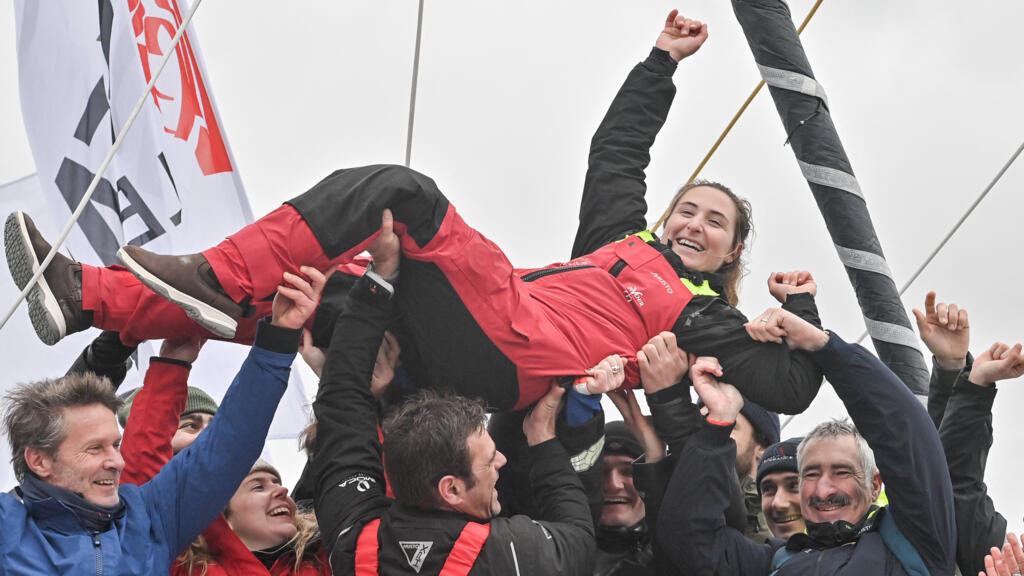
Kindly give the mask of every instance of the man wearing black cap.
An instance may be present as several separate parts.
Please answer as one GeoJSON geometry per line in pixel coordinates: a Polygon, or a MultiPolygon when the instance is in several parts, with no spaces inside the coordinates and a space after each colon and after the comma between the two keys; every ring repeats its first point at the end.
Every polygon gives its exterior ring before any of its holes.
{"type": "Polygon", "coordinates": [[[793,438],[772,445],[764,451],[757,470],[756,485],[760,498],[760,505],[763,517],[774,538],[786,539],[795,534],[804,532],[805,526],[800,508],[799,478],[797,460],[797,448],[802,438],[793,438]]]}
{"type": "Polygon", "coordinates": [[[653,552],[650,532],[645,520],[646,514],[645,504],[633,480],[633,464],[644,456],[644,449],[623,421],[616,421],[605,424],[605,443],[602,455],[604,466],[604,478],[603,487],[604,501],[597,534],[598,550],[594,576],[603,576],[652,573],[653,552]]]}

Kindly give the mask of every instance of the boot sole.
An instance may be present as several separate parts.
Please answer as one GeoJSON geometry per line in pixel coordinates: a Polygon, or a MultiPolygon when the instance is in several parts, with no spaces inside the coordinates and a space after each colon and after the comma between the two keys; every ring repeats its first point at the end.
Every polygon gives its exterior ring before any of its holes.
{"type": "MultiPolygon", "coordinates": [[[[7,262],[11,275],[19,289],[23,290],[40,267],[40,263],[35,254],[25,223],[23,213],[19,211],[10,214],[5,223],[4,237],[7,262]]],[[[42,342],[51,346],[60,341],[67,333],[66,323],[57,301],[44,276],[41,276],[26,297],[29,308],[29,317],[37,335],[42,342]]]]}
{"type": "Polygon", "coordinates": [[[117,252],[117,256],[121,263],[138,279],[147,287],[170,302],[180,307],[191,319],[204,328],[221,338],[228,339],[233,339],[237,329],[237,321],[230,316],[203,302],[187,294],[176,289],[150,272],[135,260],[122,248],[117,252]]]}

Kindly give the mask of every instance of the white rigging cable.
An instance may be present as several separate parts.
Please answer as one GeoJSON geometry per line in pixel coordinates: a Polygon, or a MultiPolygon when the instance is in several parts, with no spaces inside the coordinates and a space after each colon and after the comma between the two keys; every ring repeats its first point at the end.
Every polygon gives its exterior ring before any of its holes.
{"type": "MultiPolygon", "coordinates": [[[[1024,150],[1024,141],[1011,156],[984,190],[979,195],[957,222],[925,260],[904,284],[898,292],[901,297],[913,282],[917,279],[924,270],[934,259],[980,203],[992,189],[1018,157],[1024,150]]],[[[868,335],[865,331],[856,342],[859,343],[868,335]]]]}
{"type": "MultiPolygon", "coordinates": [[[[996,185],[1005,173],[1021,154],[1024,150],[1024,141],[1021,144],[1002,167],[991,181],[970,206],[925,260],[899,290],[899,295],[902,296],[910,286],[931,263],[938,254],[946,245],[980,203],[996,185]]],[[[796,415],[789,415],[780,427],[784,430],[796,415]]],[[[861,343],[867,336],[869,332],[865,331],[856,342],[861,343]]]]}
{"type": "Polygon", "coordinates": [[[71,217],[38,269],[0,322],[1,331],[13,314],[36,284],[66,240],[71,230],[81,215],[110,164],[149,96],[169,59],[173,55],[180,40],[202,0],[195,0],[167,48],[144,92],[139,98],[127,121],[120,131],[71,217]]]}

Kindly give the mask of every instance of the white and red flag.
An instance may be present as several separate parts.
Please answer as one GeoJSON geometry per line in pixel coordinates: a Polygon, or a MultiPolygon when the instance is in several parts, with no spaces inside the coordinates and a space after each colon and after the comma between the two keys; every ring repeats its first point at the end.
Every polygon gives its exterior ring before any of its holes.
{"type": "MultiPolygon", "coordinates": [[[[187,7],[183,0],[69,0],[57,1],[15,0],[20,93],[23,119],[38,174],[0,188],[0,218],[17,209],[27,210],[47,238],[54,240],[79,203],[182,23],[187,7]]],[[[121,245],[136,244],[161,253],[190,253],[209,247],[252,220],[251,210],[220,121],[194,29],[188,27],[62,251],[78,260],[96,265],[116,263],[115,253],[121,245]]],[[[61,375],[97,330],[71,336],[51,349],[38,342],[22,309],[0,333],[0,352],[13,368],[0,385],[3,390],[17,382],[61,375]]],[[[238,345],[208,343],[195,366],[190,382],[220,398],[248,350],[238,345]]],[[[278,414],[270,437],[293,437],[307,422],[306,396],[296,372],[278,414]]],[[[6,274],[0,284],[0,305],[8,307],[19,292],[6,274]]],[[[0,468],[0,490],[14,483],[7,466],[0,468]]],[[[140,348],[139,361],[144,371],[151,351],[140,348]]],[[[121,388],[139,385],[142,371],[138,371],[121,388]]]]}

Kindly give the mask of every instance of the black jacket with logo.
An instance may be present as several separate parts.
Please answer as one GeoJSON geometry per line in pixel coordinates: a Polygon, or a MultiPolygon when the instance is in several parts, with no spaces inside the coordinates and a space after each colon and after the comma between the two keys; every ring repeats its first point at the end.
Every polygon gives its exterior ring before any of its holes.
{"type": "MultiPolygon", "coordinates": [[[[372,281],[366,276],[354,286],[348,305],[337,322],[314,409],[318,423],[316,452],[312,462],[316,484],[315,507],[334,575],[353,574],[356,542],[364,524],[381,517],[379,570],[383,575],[414,574],[425,576],[438,574],[465,524],[475,519],[453,512],[409,508],[386,497],[375,405],[368,385],[391,306],[390,300],[365,296],[372,281]],[[425,547],[427,542],[431,546],[416,568],[409,552],[425,547]]],[[[557,439],[530,448],[533,465],[531,481],[537,493],[538,516],[534,519],[524,516],[492,519],[490,533],[470,573],[475,576],[487,574],[566,574],[589,575],[593,566],[595,545],[591,517],[580,483],[569,464],[569,457],[557,439]]]]}

